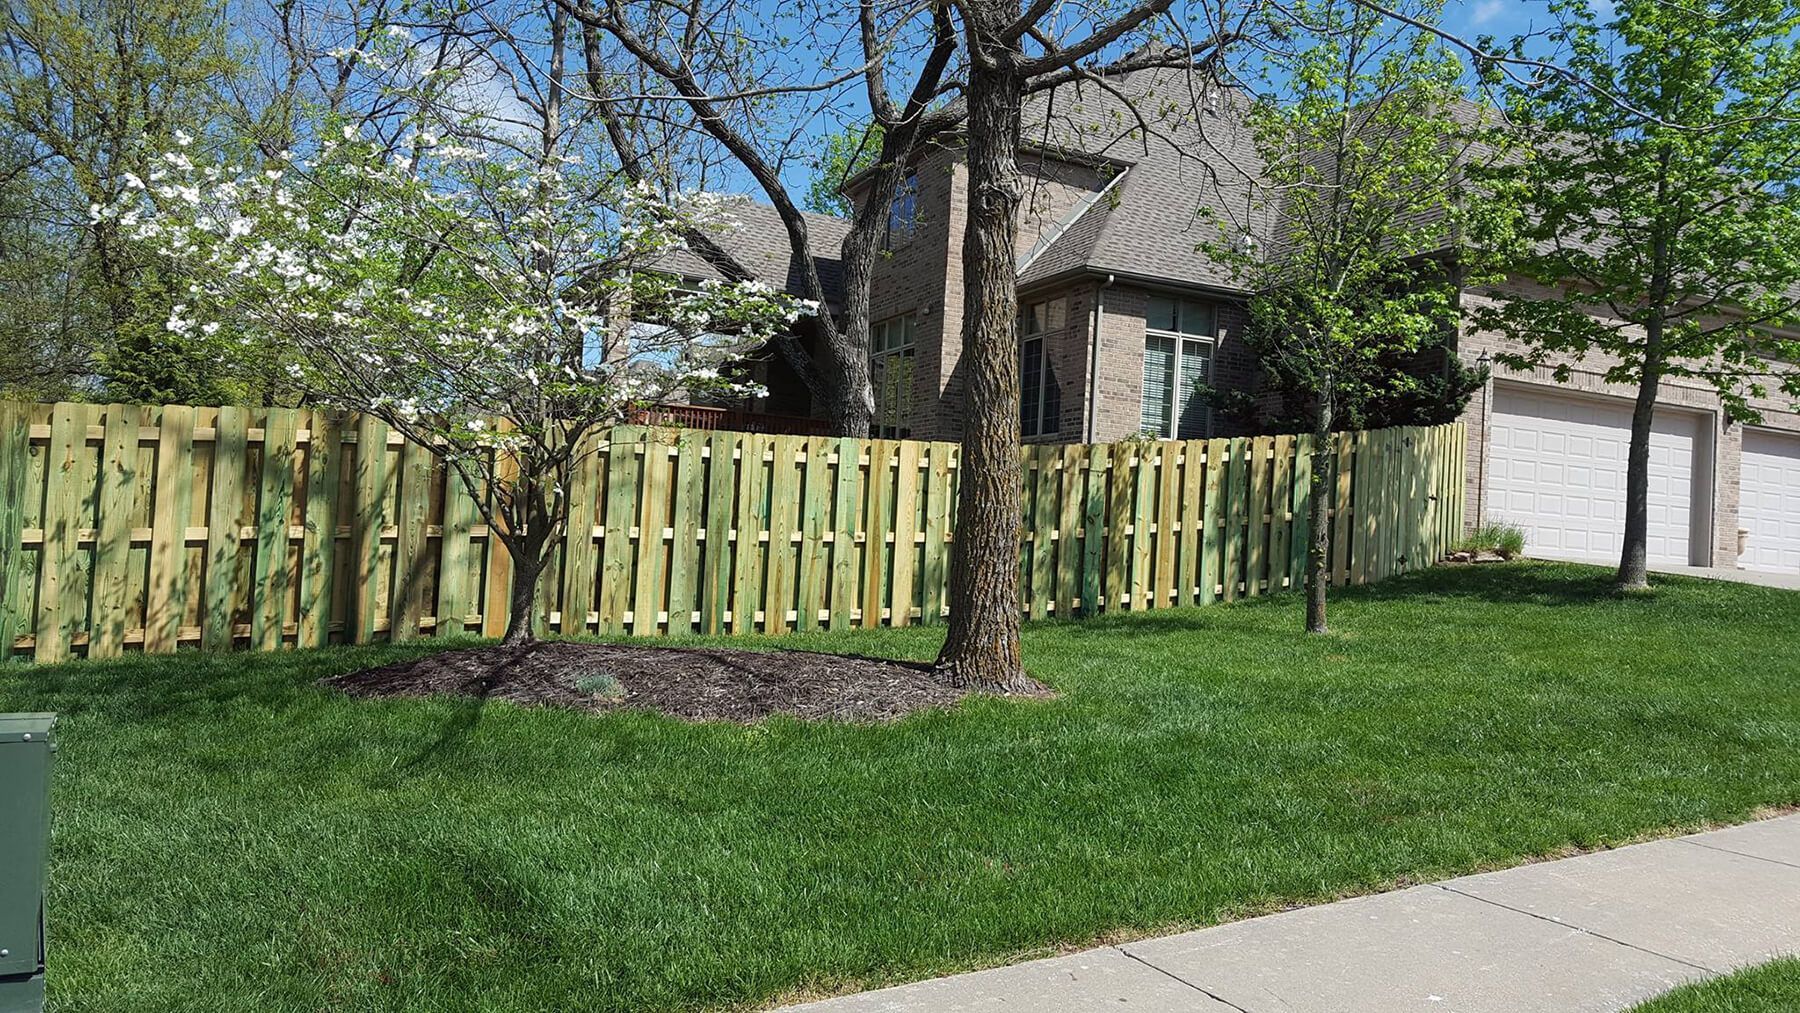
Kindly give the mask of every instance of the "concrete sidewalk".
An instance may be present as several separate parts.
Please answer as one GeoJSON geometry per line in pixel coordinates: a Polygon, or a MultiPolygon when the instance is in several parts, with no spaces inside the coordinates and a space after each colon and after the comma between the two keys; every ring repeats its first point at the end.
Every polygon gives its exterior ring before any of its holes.
{"type": "Polygon", "coordinates": [[[1351,1013],[1419,1010],[1434,1013],[1598,1013],[1621,1010],[1683,982],[1800,951],[1800,814],[1720,830],[1421,886],[1155,939],[792,1007],[814,1013],[961,1013],[1020,1010],[1032,1013],[1085,1013],[1097,1010],[1164,1010],[1203,1013],[1351,1013]]]}

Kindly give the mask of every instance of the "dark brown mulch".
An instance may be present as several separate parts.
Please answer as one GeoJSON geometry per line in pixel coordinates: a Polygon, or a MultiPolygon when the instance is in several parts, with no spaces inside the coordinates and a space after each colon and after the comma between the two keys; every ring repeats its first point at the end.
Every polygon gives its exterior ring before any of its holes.
{"type": "MultiPolygon", "coordinates": [[[[973,691],[948,685],[930,666],[884,659],[795,651],[758,651],[546,641],[515,648],[497,646],[443,651],[416,659],[330,677],[321,683],[359,697],[456,695],[586,710],[644,709],[691,720],[756,721],[778,713],[804,718],[862,721],[891,720],[916,710],[948,707],[973,691]]],[[[1050,690],[1034,681],[1020,696],[1050,696],[1050,690]]]]}

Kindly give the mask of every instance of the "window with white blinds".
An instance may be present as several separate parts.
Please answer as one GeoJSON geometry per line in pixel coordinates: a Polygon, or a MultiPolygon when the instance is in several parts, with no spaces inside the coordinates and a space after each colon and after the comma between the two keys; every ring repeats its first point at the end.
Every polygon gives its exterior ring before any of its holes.
{"type": "Polygon", "coordinates": [[[1206,303],[1153,296],[1147,303],[1141,422],[1141,431],[1158,438],[1200,439],[1210,434],[1212,412],[1199,390],[1200,383],[1209,379],[1214,342],[1215,308],[1206,303]]]}

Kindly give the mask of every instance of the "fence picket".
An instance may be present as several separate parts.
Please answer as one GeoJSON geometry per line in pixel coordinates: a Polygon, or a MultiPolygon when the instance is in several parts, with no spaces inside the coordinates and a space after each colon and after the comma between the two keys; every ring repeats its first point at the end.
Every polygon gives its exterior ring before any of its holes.
{"type": "Polygon", "coordinates": [[[172,653],[176,648],[180,626],[186,610],[187,586],[182,577],[185,567],[185,534],[191,515],[194,469],[191,461],[195,411],[189,406],[168,406],[163,409],[159,430],[144,643],[146,653],[172,653]]]}
{"type": "Polygon", "coordinates": [[[13,655],[27,596],[21,580],[26,553],[23,544],[27,491],[36,489],[28,480],[30,457],[30,412],[25,404],[0,402],[0,661],[8,660],[13,655]]]}
{"type": "MultiPolygon", "coordinates": [[[[316,411],[311,421],[307,457],[307,477],[297,622],[297,646],[320,647],[329,644],[333,598],[331,591],[336,576],[338,511],[341,481],[342,433],[338,419],[316,411]]],[[[214,468],[214,486],[227,469],[214,468]]],[[[221,433],[226,410],[221,408],[221,433]]]]}

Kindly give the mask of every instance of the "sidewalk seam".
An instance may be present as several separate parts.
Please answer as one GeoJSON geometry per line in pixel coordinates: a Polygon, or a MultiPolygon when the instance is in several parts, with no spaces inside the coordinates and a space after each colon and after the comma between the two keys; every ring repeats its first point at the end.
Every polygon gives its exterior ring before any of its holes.
{"type": "Polygon", "coordinates": [[[1559,920],[1453,888],[1446,883],[1431,884],[1444,891],[1504,910],[1524,915],[1558,927],[1590,936],[1710,974],[1719,974],[1719,970],[1661,952],[1565,921],[1559,920]]]}
{"type": "Polygon", "coordinates": [[[1117,945],[1113,945],[1111,948],[1128,958],[1212,999],[1241,1013],[1251,1013],[1251,1011],[1230,1001],[1207,989],[1167,970],[1117,945]]]}
{"type": "Polygon", "coordinates": [[[1774,864],[1790,868],[1800,868],[1800,864],[1739,851],[1706,843],[1696,839],[1688,838],[1678,838],[1677,841],[1717,852],[1774,864]]]}

